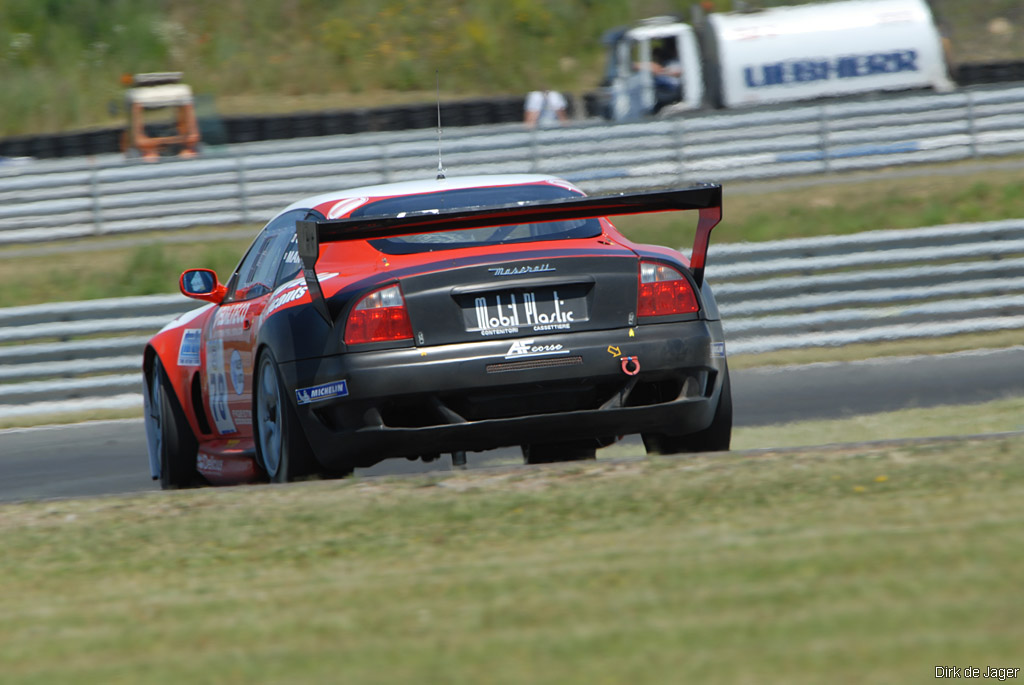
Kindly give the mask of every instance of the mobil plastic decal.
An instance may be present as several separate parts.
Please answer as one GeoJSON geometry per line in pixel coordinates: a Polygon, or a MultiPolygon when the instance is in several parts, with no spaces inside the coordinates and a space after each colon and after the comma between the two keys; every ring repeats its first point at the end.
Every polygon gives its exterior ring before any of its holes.
{"type": "Polygon", "coordinates": [[[846,79],[918,71],[918,56],[916,50],[909,49],[887,52],[844,56],[821,59],[801,59],[744,67],[744,77],[745,85],[750,88],[759,88],[796,83],[805,83],[835,79],[846,79]]]}

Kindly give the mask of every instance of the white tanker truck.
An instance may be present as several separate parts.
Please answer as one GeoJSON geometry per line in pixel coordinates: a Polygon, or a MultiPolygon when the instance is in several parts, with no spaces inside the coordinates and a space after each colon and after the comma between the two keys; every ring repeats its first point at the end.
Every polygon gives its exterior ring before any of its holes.
{"type": "Polygon", "coordinates": [[[926,0],[839,0],[832,2],[695,16],[694,27],[673,17],[657,17],[605,33],[608,57],[602,107],[608,119],[627,120],[654,113],[672,113],[705,107],[736,108],[872,92],[926,88],[944,91],[952,89],[943,44],[926,0]]]}

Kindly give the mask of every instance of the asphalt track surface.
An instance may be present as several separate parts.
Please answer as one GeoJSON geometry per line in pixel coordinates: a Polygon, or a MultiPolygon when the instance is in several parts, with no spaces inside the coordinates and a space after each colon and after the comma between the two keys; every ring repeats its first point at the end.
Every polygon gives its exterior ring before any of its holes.
{"type": "MultiPolygon", "coordinates": [[[[780,424],[793,421],[838,418],[910,408],[979,403],[1002,398],[1024,396],[1024,345],[1008,349],[929,356],[889,358],[852,362],[737,370],[732,375],[736,427],[780,424]]],[[[0,431],[0,502],[143,492],[159,489],[149,477],[142,420],[128,420],[0,431]]],[[[358,472],[366,476],[451,469],[449,456],[430,464],[394,459],[358,472]]],[[[518,449],[469,454],[468,468],[484,466],[516,457],[518,449]]]]}

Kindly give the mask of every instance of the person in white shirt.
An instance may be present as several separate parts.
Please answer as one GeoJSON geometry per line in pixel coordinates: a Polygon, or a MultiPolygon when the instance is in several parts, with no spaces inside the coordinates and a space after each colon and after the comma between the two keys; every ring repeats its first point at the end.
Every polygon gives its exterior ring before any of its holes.
{"type": "Polygon", "coordinates": [[[524,109],[524,123],[528,128],[541,127],[548,127],[563,123],[567,120],[566,110],[567,104],[565,97],[560,92],[549,90],[537,90],[529,93],[526,99],[524,109]]]}

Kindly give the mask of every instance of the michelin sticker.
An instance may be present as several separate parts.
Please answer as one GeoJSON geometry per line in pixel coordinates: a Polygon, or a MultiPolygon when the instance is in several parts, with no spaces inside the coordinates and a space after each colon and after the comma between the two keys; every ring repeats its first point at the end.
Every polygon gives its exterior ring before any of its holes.
{"type": "Polygon", "coordinates": [[[307,388],[296,389],[296,393],[297,403],[301,405],[314,403],[319,401],[348,396],[347,381],[342,380],[307,388]]]}
{"type": "Polygon", "coordinates": [[[183,333],[179,347],[178,366],[187,367],[196,367],[200,366],[200,343],[201,329],[186,329],[183,333]]]}

